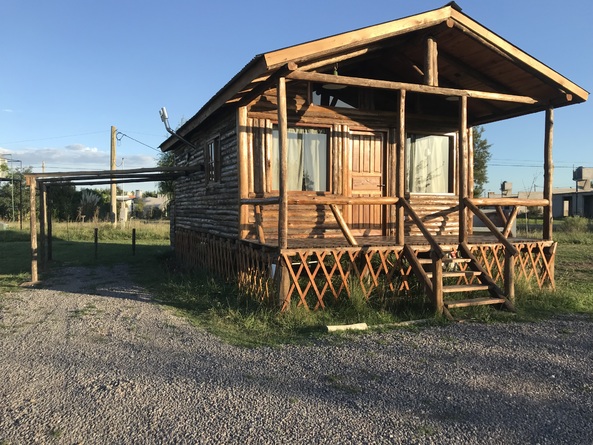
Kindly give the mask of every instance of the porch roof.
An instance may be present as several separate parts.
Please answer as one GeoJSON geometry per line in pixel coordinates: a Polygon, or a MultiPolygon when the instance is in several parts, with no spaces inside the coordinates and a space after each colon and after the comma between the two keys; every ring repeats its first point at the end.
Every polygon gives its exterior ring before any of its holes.
{"type": "MultiPolygon", "coordinates": [[[[433,37],[438,45],[438,87],[463,91],[467,90],[531,98],[531,103],[483,99],[470,101],[468,105],[468,123],[472,126],[537,112],[552,106],[556,108],[586,101],[589,95],[587,91],[463,13],[454,1],[442,8],[257,55],[219,91],[188,121],[178,131],[181,135],[188,134],[219,109],[231,106],[246,105],[265,90],[273,86],[272,82],[290,66],[304,72],[331,74],[338,63],[340,77],[423,85],[426,55],[426,38],[433,37]]],[[[451,116],[457,106],[441,97],[435,98],[423,93],[420,107],[431,111],[432,117],[451,116]]],[[[174,147],[176,139],[171,137],[160,146],[165,151],[174,147]]],[[[347,99],[347,89],[342,94],[347,99]]]]}

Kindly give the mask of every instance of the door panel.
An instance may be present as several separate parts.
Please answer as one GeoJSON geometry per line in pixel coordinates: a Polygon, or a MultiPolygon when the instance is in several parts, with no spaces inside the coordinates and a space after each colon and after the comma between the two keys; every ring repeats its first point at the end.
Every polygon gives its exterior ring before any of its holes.
{"type": "MultiPolygon", "coordinates": [[[[384,174],[386,135],[381,132],[352,132],[351,137],[350,162],[350,179],[349,184],[351,196],[380,197],[385,195],[385,179],[384,174]]],[[[349,217],[349,225],[354,235],[382,235],[384,226],[383,221],[384,216],[383,206],[373,205],[352,205],[349,217]]]]}

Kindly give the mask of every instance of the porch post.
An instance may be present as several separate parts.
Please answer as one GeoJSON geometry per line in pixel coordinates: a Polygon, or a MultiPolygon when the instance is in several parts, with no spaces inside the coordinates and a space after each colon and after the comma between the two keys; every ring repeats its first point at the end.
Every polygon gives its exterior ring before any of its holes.
{"type": "Polygon", "coordinates": [[[41,271],[46,271],[46,238],[45,229],[47,218],[47,196],[46,185],[40,180],[40,236],[39,251],[40,267],[41,271]]]}
{"type": "MultiPolygon", "coordinates": [[[[474,198],[474,190],[475,186],[474,181],[474,151],[473,128],[467,128],[468,146],[468,177],[467,181],[468,185],[468,196],[470,199],[474,198]]],[[[473,234],[473,220],[472,213],[468,211],[467,220],[467,230],[469,235],[473,234]]]]}
{"type": "Polygon", "coordinates": [[[459,175],[458,180],[459,202],[459,242],[463,243],[467,242],[468,235],[467,222],[467,211],[465,201],[468,195],[468,147],[467,124],[467,96],[460,96],[460,111],[459,142],[459,175]]]}
{"type": "Polygon", "coordinates": [[[544,158],[544,185],[543,198],[548,200],[549,202],[548,206],[544,207],[543,214],[543,236],[544,240],[552,240],[553,234],[553,213],[552,209],[553,187],[553,171],[554,169],[552,156],[553,144],[554,109],[550,106],[546,111],[545,116],[545,135],[544,158]]]}
{"type": "MultiPolygon", "coordinates": [[[[405,114],[406,90],[399,90],[398,122],[397,139],[397,162],[396,185],[396,196],[401,200],[405,199],[405,145],[406,141],[405,124],[405,114]]],[[[405,242],[405,210],[401,203],[397,203],[396,228],[396,243],[402,246],[405,242]]]]}
{"type": "Polygon", "coordinates": [[[30,183],[30,227],[31,249],[31,282],[36,283],[38,280],[38,246],[37,241],[36,206],[36,186],[37,180],[33,177],[29,177],[30,183]]]}
{"type": "Polygon", "coordinates": [[[279,155],[280,159],[279,178],[279,204],[278,227],[278,243],[281,250],[287,248],[287,234],[288,230],[287,217],[288,210],[287,201],[288,194],[287,191],[287,146],[288,142],[287,119],[286,88],[286,79],[282,76],[278,81],[277,99],[278,103],[278,118],[279,140],[279,155]]]}
{"type": "Polygon", "coordinates": [[[290,303],[289,298],[290,280],[288,266],[281,252],[288,247],[288,209],[287,200],[288,196],[287,187],[287,149],[288,141],[286,91],[286,79],[281,76],[278,80],[277,96],[278,108],[279,150],[279,202],[278,225],[278,246],[279,250],[277,270],[277,293],[278,303],[281,308],[288,308],[290,303]]]}
{"type": "Polygon", "coordinates": [[[52,212],[51,199],[47,199],[50,192],[50,188],[49,186],[46,187],[46,211],[47,239],[46,237],[47,242],[46,257],[48,261],[53,261],[53,252],[52,239],[53,235],[52,224],[52,212]]]}
{"type": "Polygon", "coordinates": [[[239,226],[238,231],[239,235],[239,239],[243,239],[247,236],[248,230],[248,206],[241,204],[241,200],[249,197],[249,188],[248,157],[247,153],[248,147],[248,132],[247,107],[239,107],[237,113],[238,156],[239,188],[239,226]]]}

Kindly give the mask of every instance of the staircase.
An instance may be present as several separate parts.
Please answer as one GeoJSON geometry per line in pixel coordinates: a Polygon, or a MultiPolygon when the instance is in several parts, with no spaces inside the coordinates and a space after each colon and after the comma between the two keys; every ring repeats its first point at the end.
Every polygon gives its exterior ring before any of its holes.
{"type": "Polygon", "coordinates": [[[498,286],[470,251],[467,245],[461,244],[454,250],[444,251],[445,255],[442,259],[434,258],[427,258],[431,252],[414,253],[411,249],[407,248],[406,255],[417,276],[424,280],[427,289],[432,295],[438,312],[442,312],[447,318],[454,320],[449,309],[486,305],[493,305],[499,308],[506,308],[514,313],[515,309],[510,300],[504,295],[504,291],[498,286]],[[467,294],[467,298],[460,298],[460,294],[467,294]]]}

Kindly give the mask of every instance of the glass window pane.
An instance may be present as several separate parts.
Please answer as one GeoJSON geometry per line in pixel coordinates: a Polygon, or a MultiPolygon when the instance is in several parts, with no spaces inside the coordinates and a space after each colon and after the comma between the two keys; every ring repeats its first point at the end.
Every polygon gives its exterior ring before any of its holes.
{"type": "MultiPolygon", "coordinates": [[[[288,149],[287,188],[291,191],[327,191],[327,130],[288,128],[288,149]]],[[[272,186],[274,190],[279,190],[279,140],[278,129],[274,127],[273,132],[272,163],[272,186]]]]}
{"type": "Polygon", "coordinates": [[[406,141],[406,172],[407,176],[406,185],[406,191],[412,193],[447,193],[451,191],[450,146],[450,136],[434,135],[410,135],[406,141]]]}

